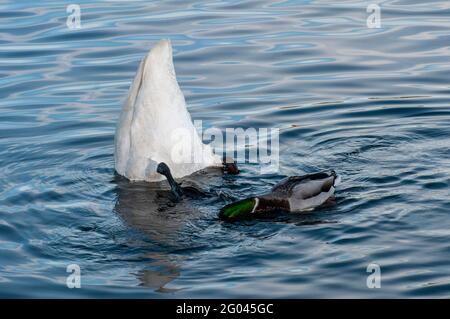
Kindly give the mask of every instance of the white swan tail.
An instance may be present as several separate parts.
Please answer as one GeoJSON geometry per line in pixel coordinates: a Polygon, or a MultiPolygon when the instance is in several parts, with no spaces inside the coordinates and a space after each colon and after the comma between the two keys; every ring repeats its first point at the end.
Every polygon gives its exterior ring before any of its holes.
{"type": "Polygon", "coordinates": [[[207,145],[203,144],[193,124],[186,106],[184,95],[178,85],[172,59],[172,48],[169,40],[160,40],[141,62],[128,94],[127,98],[123,106],[116,132],[115,141],[115,167],[117,172],[131,180],[160,181],[164,177],[156,172],[156,167],[159,162],[165,162],[170,168],[174,177],[179,178],[209,166],[216,166],[221,165],[221,158],[213,153],[212,149],[207,145]]]}

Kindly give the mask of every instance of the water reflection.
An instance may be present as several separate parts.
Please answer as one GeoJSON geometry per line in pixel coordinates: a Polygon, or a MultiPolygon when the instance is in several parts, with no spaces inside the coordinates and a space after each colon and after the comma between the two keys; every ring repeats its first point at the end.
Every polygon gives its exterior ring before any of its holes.
{"type": "MultiPolygon", "coordinates": [[[[198,201],[193,199],[187,198],[175,204],[171,199],[169,187],[166,181],[156,183],[136,182],[131,182],[121,177],[116,175],[115,180],[117,187],[117,199],[115,207],[115,211],[119,214],[128,225],[143,232],[153,239],[164,245],[176,245],[177,234],[184,229],[187,224],[198,216],[199,210],[195,208],[198,201]]],[[[226,196],[230,199],[231,195],[226,195],[220,190],[220,186],[224,183],[221,170],[214,168],[209,168],[193,174],[178,181],[183,186],[188,186],[193,187],[205,194],[205,198],[220,198],[226,196]]]]}
{"type": "Polygon", "coordinates": [[[162,253],[149,253],[146,257],[155,260],[149,263],[148,268],[143,269],[139,271],[136,275],[140,282],[140,286],[147,287],[152,289],[157,292],[166,293],[175,292],[181,289],[173,288],[168,288],[165,286],[175,279],[180,276],[181,265],[179,265],[177,261],[172,261],[170,255],[162,253]]]}
{"type": "Polygon", "coordinates": [[[179,276],[182,260],[170,252],[181,250],[191,246],[185,244],[191,242],[197,229],[192,222],[203,216],[198,206],[205,203],[210,204],[227,195],[220,191],[220,185],[224,182],[221,170],[214,168],[208,168],[178,181],[184,186],[194,187],[204,193],[205,197],[197,200],[186,198],[180,202],[174,203],[171,198],[170,189],[166,181],[156,183],[138,182],[131,182],[120,176],[116,175],[114,180],[117,186],[117,198],[114,210],[122,219],[126,225],[144,234],[148,240],[157,246],[158,250],[147,253],[143,258],[151,260],[146,267],[136,274],[141,286],[149,287],[159,292],[173,292],[179,289],[167,288],[166,285],[179,276]]]}

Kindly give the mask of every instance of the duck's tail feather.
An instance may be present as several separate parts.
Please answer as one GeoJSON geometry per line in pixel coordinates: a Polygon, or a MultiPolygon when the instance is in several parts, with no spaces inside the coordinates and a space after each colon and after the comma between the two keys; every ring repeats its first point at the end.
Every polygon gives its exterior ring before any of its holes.
{"type": "Polygon", "coordinates": [[[336,174],[337,173],[333,170],[332,169],[332,174],[335,178],[334,179],[333,185],[334,187],[338,186],[341,182],[341,176],[336,174]]]}

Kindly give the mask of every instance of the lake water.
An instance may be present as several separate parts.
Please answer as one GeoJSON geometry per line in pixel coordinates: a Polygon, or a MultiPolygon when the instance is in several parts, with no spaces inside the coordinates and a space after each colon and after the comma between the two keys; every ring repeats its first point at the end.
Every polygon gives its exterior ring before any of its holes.
{"type": "Polygon", "coordinates": [[[194,297],[277,297],[298,298],[323,297],[450,297],[450,3],[444,0],[436,1],[397,0],[381,1],[381,28],[368,28],[366,8],[372,1],[155,1],[149,2],[77,1],[81,8],[81,30],[66,27],[68,1],[7,1],[0,4],[0,297],[108,297],[171,298],[194,297]],[[159,201],[157,186],[143,183],[130,183],[114,174],[114,132],[122,104],[139,63],[152,45],[161,38],[172,39],[176,73],[194,119],[202,120],[205,127],[276,127],[280,129],[280,172],[261,175],[257,164],[241,164],[241,176],[204,176],[198,181],[219,195],[207,199],[186,201],[172,208],[159,201]],[[230,200],[264,192],[283,177],[332,168],[343,176],[335,205],[302,215],[281,215],[277,218],[237,223],[223,223],[216,218],[219,208],[230,200]],[[67,265],[76,263],[81,269],[81,289],[66,287],[67,265]],[[381,288],[367,288],[367,266],[373,262],[381,269],[381,288]]]}

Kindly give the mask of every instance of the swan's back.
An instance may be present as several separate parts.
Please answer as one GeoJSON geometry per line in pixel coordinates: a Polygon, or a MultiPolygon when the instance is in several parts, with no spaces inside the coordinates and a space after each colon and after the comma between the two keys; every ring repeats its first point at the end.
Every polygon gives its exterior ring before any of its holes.
{"type": "Polygon", "coordinates": [[[165,162],[170,168],[175,178],[182,177],[209,166],[217,166],[221,164],[220,156],[214,155],[210,146],[203,144],[196,131],[186,107],[184,96],[177,83],[172,57],[172,49],[169,40],[162,40],[156,44],[145,58],[141,62],[122,110],[116,132],[115,149],[115,167],[117,172],[131,180],[159,181],[164,178],[156,172],[156,167],[159,162],[165,162]]]}

